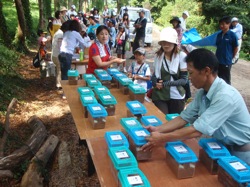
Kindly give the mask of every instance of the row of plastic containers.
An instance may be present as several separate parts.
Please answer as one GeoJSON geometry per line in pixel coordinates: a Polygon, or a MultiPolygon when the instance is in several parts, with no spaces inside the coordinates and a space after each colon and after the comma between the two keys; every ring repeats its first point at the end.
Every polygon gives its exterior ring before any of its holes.
{"type": "MultiPolygon", "coordinates": [[[[128,76],[123,73],[119,72],[116,68],[111,68],[107,70],[108,71],[101,69],[96,69],[95,72],[96,77],[92,74],[84,74],[83,78],[85,81],[87,86],[91,88],[93,88],[96,86],[101,86],[101,85],[105,86],[109,89],[111,88],[111,84],[114,84],[116,88],[119,88],[123,94],[127,95],[128,93],[131,100],[137,100],[143,103],[144,101],[146,90],[141,86],[137,84],[133,84],[133,83],[132,79],[127,77],[128,76]]],[[[74,85],[78,83],[79,72],[76,70],[69,70],[68,72],[68,76],[69,84],[74,85]]]]}

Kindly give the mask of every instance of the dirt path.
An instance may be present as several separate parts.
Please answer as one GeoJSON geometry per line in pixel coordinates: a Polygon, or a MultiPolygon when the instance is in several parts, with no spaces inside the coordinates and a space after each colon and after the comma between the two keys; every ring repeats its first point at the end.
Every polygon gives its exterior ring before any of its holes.
{"type": "MultiPolygon", "coordinates": [[[[72,169],[67,174],[58,172],[57,159],[56,155],[51,161],[48,166],[49,176],[46,180],[47,186],[63,186],[65,180],[72,178],[76,179],[76,186],[96,187],[100,186],[96,175],[89,177],[87,175],[87,170],[86,149],[78,144],[78,136],[70,110],[66,100],[61,99],[61,93],[55,90],[55,81],[52,77],[46,81],[46,85],[39,79],[39,69],[34,69],[31,65],[31,57],[25,56],[21,58],[21,66],[20,71],[21,73],[30,85],[27,89],[24,95],[24,100],[20,102],[14,114],[11,115],[11,128],[18,132],[19,138],[25,140],[26,134],[23,132],[26,128],[26,122],[32,115],[36,115],[43,120],[44,124],[45,124],[49,134],[54,134],[59,137],[60,140],[68,143],[72,161],[72,169]]],[[[232,69],[232,85],[236,87],[243,96],[250,110],[250,85],[249,81],[250,77],[250,62],[240,60],[232,69]]],[[[152,66],[154,53],[158,47],[159,31],[155,30],[153,34],[154,41],[152,47],[146,48],[147,52],[146,58],[148,63],[152,66]]],[[[0,186],[18,186],[20,181],[14,180],[6,181],[0,180],[0,186]]],[[[127,58],[131,57],[131,52],[127,54],[127,58]]],[[[131,62],[131,60],[127,60],[127,67],[131,62]]],[[[4,121],[3,116],[0,117],[1,121],[4,121]]]]}

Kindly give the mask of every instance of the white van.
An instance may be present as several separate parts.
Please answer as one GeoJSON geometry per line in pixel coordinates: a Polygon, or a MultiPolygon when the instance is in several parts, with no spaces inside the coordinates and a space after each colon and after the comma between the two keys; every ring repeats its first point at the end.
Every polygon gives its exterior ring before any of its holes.
{"type": "MultiPolygon", "coordinates": [[[[133,26],[135,22],[139,17],[139,15],[138,11],[142,9],[142,8],[138,7],[121,7],[120,11],[119,12],[119,18],[121,19],[123,17],[124,9],[126,8],[128,9],[128,13],[130,21],[130,29],[129,27],[130,33],[130,37],[129,37],[131,42],[133,42],[134,38],[135,38],[135,34],[133,34],[134,27],[133,26]]],[[[152,21],[151,14],[150,10],[144,8],[143,9],[145,12],[145,16],[147,19],[147,23],[145,32],[145,43],[147,46],[151,46],[152,40],[152,21]]]]}

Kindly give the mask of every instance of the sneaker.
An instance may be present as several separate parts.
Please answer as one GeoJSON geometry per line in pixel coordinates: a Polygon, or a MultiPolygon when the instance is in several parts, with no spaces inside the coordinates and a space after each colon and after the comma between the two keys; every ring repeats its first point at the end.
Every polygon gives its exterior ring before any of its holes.
{"type": "Polygon", "coordinates": [[[128,59],[136,59],[134,58],[136,57],[132,56],[128,59]]]}
{"type": "Polygon", "coordinates": [[[124,67],[123,70],[124,73],[127,73],[126,67],[124,67]]]}

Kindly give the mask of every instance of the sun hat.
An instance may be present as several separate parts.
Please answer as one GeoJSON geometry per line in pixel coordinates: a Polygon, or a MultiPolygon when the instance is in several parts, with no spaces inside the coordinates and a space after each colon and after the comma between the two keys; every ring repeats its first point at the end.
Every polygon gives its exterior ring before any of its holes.
{"type": "Polygon", "coordinates": [[[146,53],[146,50],[144,48],[140,47],[138,48],[134,51],[134,55],[137,51],[138,52],[143,55],[147,54],[146,53]]]}
{"type": "Polygon", "coordinates": [[[71,8],[75,10],[76,8],[76,6],[75,5],[71,5],[71,8]]]}
{"type": "Polygon", "coordinates": [[[68,11],[68,9],[64,6],[62,6],[60,10],[61,12],[64,11],[68,11]]]}
{"type": "Polygon", "coordinates": [[[169,27],[165,28],[161,31],[160,35],[160,39],[158,43],[160,46],[160,42],[163,41],[169,42],[171,43],[178,44],[178,35],[175,29],[171,28],[172,27],[169,27]]]}
{"type": "Polygon", "coordinates": [[[179,18],[175,16],[176,17],[173,17],[170,21],[171,25],[173,21],[177,21],[180,25],[181,22],[179,18]]]}
{"type": "Polygon", "coordinates": [[[237,17],[233,17],[231,21],[232,22],[237,21],[238,23],[238,18],[237,17]]]}
{"type": "Polygon", "coordinates": [[[189,15],[188,11],[184,11],[183,14],[185,14],[188,18],[189,16],[189,15]]]}

